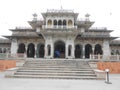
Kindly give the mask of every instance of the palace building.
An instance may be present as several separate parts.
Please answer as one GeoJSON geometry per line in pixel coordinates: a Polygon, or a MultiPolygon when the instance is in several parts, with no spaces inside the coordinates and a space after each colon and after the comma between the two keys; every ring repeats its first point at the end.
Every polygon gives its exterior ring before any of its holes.
{"type": "Polygon", "coordinates": [[[50,9],[52,10],[48,10],[44,13],[41,13],[43,20],[40,20],[37,16],[37,14],[34,14],[33,20],[27,22],[31,25],[30,26],[29,28],[23,27],[17,27],[14,29],[10,29],[11,32],[12,30],[12,35],[10,36],[3,36],[5,37],[9,39],[10,40],[4,40],[4,41],[8,42],[7,46],[6,47],[4,46],[5,42],[3,42],[1,43],[2,40],[0,40],[0,45],[1,45],[0,50],[2,54],[3,47],[9,51],[13,54],[20,53],[26,54],[26,57],[31,58],[51,58],[49,59],[56,58],[63,58],[70,59],[75,58],[77,59],[90,58],[90,55],[103,55],[103,57],[104,59],[108,57],[110,55],[120,54],[120,41],[118,40],[113,40],[117,38],[118,37],[111,37],[110,34],[113,30],[107,30],[107,28],[103,27],[93,27],[91,26],[95,23],[94,21],[90,21],[89,16],[91,15],[87,14],[86,14],[84,19],[78,19],[78,15],[80,14],[74,12],[73,10],[68,10],[62,9],[58,10],[50,9]]]}

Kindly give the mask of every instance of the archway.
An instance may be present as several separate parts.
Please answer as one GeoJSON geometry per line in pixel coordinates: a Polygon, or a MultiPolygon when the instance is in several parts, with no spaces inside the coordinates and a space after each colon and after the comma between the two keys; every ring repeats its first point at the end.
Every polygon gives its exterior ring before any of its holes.
{"type": "Polygon", "coordinates": [[[33,43],[31,43],[28,45],[27,52],[27,57],[34,57],[35,53],[35,47],[33,43]]]}
{"type": "Polygon", "coordinates": [[[37,46],[37,54],[36,52],[37,58],[44,58],[44,44],[39,43],[37,46]]]}
{"type": "Polygon", "coordinates": [[[82,58],[82,45],[77,44],[75,47],[75,58],[82,58]]]}
{"type": "Polygon", "coordinates": [[[26,52],[25,48],[25,44],[24,43],[20,43],[18,47],[17,53],[25,53],[26,52]]]}
{"type": "Polygon", "coordinates": [[[47,23],[49,27],[50,26],[52,25],[52,20],[49,19],[47,23]]]}
{"type": "Polygon", "coordinates": [[[62,25],[62,21],[60,19],[58,22],[58,25],[62,25]]]}
{"type": "Polygon", "coordinates": [[[66,26],[66,20],[63,20],[63,25],[66,26]]]}
{"type": "Polygon", "coordinates": [[[57,58],[65,58],[65,43],[61,41],[58,41],[54,43],[54,57],[57,58]]]}
{"type": "Polygon", "coordinates": [[[57,20],[54,20],[54,25],[57,25],[57,20]]]}
{"type": "Polygon", "coordinates": [[[96,55],[100,54],[101,56],[103,53],[101,45],[97,44],[95,46],[94,54],[96,55]]]}
{"type": "Polygon", "coordinates": [[[72,20],[68,20],[68,26],[72,26],[73,22],[72,24],[72,20]]]}
{"type": "Polygon", "coordinates": [[[90,58],[90,54],[92,53],[92,46],[90,44],[86,44],[88,45],[85,45],[85,58],[90,58]]]}

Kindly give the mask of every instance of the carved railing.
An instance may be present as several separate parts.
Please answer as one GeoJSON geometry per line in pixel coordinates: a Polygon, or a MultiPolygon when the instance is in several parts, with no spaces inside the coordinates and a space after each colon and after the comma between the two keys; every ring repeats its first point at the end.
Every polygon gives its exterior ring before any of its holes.
{"type": "MultiPolygon", "coordinates": [[[[120,61],[120,55],[111,55],[107,56],[101,55],[91,55],[89,56],[91,57],[86,60],[90,60],[103,61],[120,61]]],[[[8,59],[23,59],[27,58],[27,57],[26,53],[22,54],[24,53],[18,53],[20,54],[16,53],[18,54],[4,53],[0,53],[0,58],[1,60],[8,59]]],[[[69,60],[69,59],[68,58],[68,60],[69,60]]]]}
{"type": "Polygon", "coordinates": [[[19,53],[16,54],[6,53],[0,53],[0,59],[22,59],[26,58],[26,54],[21,53],[17,54],[19,53]]]}
{"type": "Polygon", "coordinates": [[[30,27],[26,27],[18,26],[14,29],[33,29],[30,27]]]}
{"type": "Polygon", "coordinates": [[[62,30],[67,29],[77,29],[77,26],[72,26],[60,25],[42,25],[42,28],[45,29],[64,29],[62,30]]]}
{"type": "Polygon", "coordinates": [[[120,55],[111,55],[107,56],[101,55],[90,55],[90,59],[95,60],[100,60],[105,61],[103,60],[108,61],[120,61],[120,55]]]}
{"type": "Polygon", "coordinates": [[[107,30],[107,28],[105,27],[91,27],[90,30],[107,30]]]}

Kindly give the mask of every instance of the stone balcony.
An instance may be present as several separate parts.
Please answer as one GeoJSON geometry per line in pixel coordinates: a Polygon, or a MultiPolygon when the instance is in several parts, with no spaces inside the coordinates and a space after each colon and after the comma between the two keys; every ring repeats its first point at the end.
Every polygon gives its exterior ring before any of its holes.
{"type": "Polygon", "coordinates": [[[62,29],[60,30],[64,29],[62,30],[67,29],[75,29],[76,31],[77,27],[78,26],[72,26],[60,25],[42,25],[42,29],[62,29]]]}

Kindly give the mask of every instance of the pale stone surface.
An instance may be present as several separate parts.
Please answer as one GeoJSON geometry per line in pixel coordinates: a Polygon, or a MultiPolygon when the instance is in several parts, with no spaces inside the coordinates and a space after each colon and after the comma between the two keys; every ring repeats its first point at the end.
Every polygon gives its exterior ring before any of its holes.
{"type": "Polygon", "coordinates": [[[4,74],[5,74],[4,72],[0,72],[0,90],[120,90],[120,86],[119,84],[120,78],[120,74],[116,74],[110,75],[110,82],[112,82],[112,84],[106,84],[104,80],[62,80],[56,79],[58,80],[53,79],[55,80],[49,79],[18,79],[8,78],[4,78],[4,74]]]}

